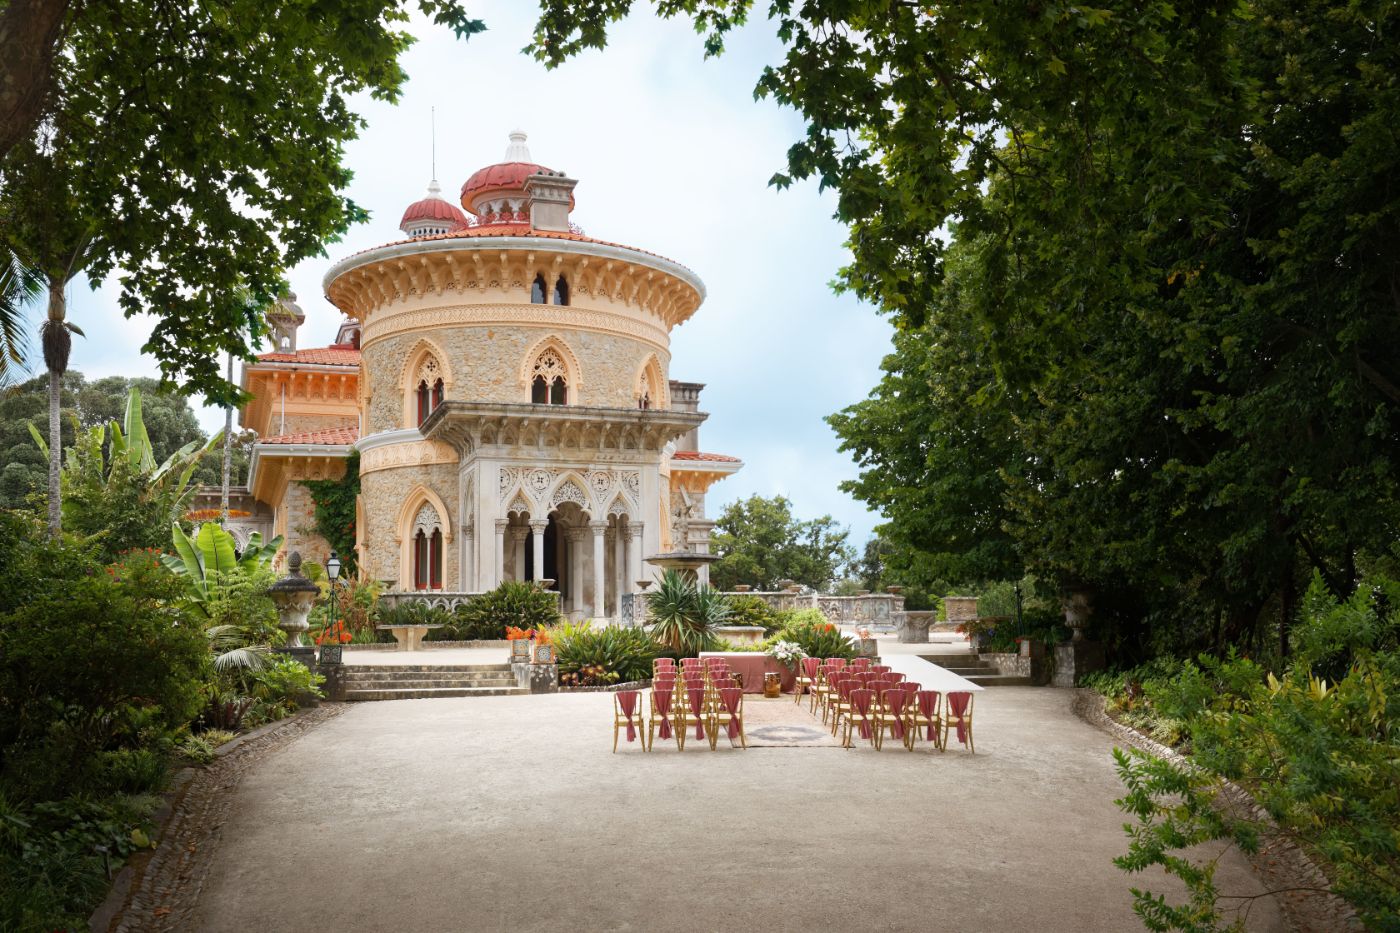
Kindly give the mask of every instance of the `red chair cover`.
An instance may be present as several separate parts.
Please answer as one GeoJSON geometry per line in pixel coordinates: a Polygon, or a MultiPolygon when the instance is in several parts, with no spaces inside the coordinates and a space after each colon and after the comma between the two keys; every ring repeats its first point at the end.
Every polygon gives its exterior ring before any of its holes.
{"type": "Polygon", "coordinates": [[[894,688],[886,690],[883,694],[883,701],[887,709],[895,717],[891,723],[891,734],[896,738],[903,739],[905,731],[902,714],[908,700],[908,695],[902,690],[894,688]]]}
{"type": "Polygon", "coordinates": [[[929,720],[926,730],[926,738],[933,741],[937,738],[934,717],[938,708],[941,693],[937,691],[921,691],[915,694],[920,715],[929,720]]]}
{"type": "Polygon", "coordinates": [[[905,680],[906,675],[898,672],[891,671],[883,675],[887,681],[898,684],[905,680]]]}
{"type": "Polygon", "coordinates": [[[849,696],[853,716],[859,716],[859,733],[862,738],[867,740],[871,738],[871,725],[869,719],[869,714],[874,698],[874,691],[867,689],[858,689],[850,691],[849,696]]]}
{"type": "Polygon", "coordinates": [[[635,741],[637,733],[633,715],[637,712],[640,691],[635,690],[620,691],[616,694],[620,708],[627,719],[627,742],[635,741]]]}
{"type": "Polygon", "coordinates": [[[869,658],[858,658],[851,661],[851,666],[857,670],[867,670],[874,662],[869,658]]]}
{"type": "Polygon", "coordinates": [[[697,657],[695,658],[685,658],[681,659],[681,665],[683,669],[698,669],[702,667],[702,659],[697,657]]]}
{"type": "Polygon", "coordinates": [[[704,689],[702,684],[687,685],[687,694],[690,713],[696,717],[696,727],[695,738],[700,739],[706,738],[703,722],[704,716],[704,689]]]}
{"type": "Polygon", "coordinates": [[[838,670],[843,669],[847,666],[847,660],[843,658],[828,658],[825,662],[827,666],[838,670]]]}
{"type": "Polygon", "coordinates": [[[887,673],[891,671],[890,667],[886,665],[872,665],[870,669],[879,674],[887,673]]]}
{"type": "Polygon", "coordinates": [[[920,684],[916,682],[906,681],[902,681],[896,686],[905,692],[910,704],[914,703],[914,696],[920,691],[920,684]]]}
{"type": "Polygon", "coordinates": [[[804,676],[812,680],[816,679],[822,662],[820,658],[810,657],[802,659],[801,664],[804,676]]]}
{"type": "Polygon", "coordinates": [[[654,670],[663,669],[675,669],[676,663],[673,658],[654,658],[653,665],[654,670]]]}
{"type": "Polygon", "coordinates": [[[719,690],[719,700],[724,710],[730,714],[730,719],[727,725],[727,736],[732,740],[739,735],[742,721],[738,709],[743,694],[742,690],[736,687],[727,687],[719,690]]]}
{"type": "Polygon", "coordinates": [[[956,725],[956,733],[959,743],[966,745],[966,726],[962,718],[971,700],[971,692],[959,691],[961,692],[949,692],[948,697],[948,702],[950,713],[957,718],[956,725]]]}
{"type": "Polygon", "coordinates": [[[662,717],[659,729],[659,735],[663,740],[671,738],[673,734],[670,721],[670,713],[673,694],[671,690],[659,690],[653,689],[653,710],[661,713],[662,717]]]}

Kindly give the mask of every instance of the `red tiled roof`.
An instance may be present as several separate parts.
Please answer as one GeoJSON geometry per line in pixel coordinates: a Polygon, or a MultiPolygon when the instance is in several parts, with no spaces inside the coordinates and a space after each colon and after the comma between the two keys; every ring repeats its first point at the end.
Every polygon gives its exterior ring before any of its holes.
{"type": "Polygon", "coordinates": [[[458,226],[465,226],[467,222],[466,217],[460,208],[438,197],[428,197],[413,203],[406,210],[401,220],[400,227],[411,222],[423,220],[432,220],[445,221],[458,226]]]}
{"type": "Polygon", "coordinates": [[[495,223],[472,226],[442,234],[438,234],[391,242],[355,252],[350,258],[400,243],[447,240],[462,238],[512,237],[524,237],[561,239],[620,248],[671,262],[690,271],[688,267],[660,254],[624,244],[593,238],[580,233],[534,229],[527,221],[509,223],[495,223]]]}
{"type": "Polygon", "coordinates": [[[739,458],[721,454],[697,451],[674,451],[671,456],[671,460],[715,462],[735,463],[742,462],[739,458]]]}
{"type": "Polygon", "coordinates": [[[360,351],[350,344],[334,344],[323,348],[299,349],[293,353],[283,352],[272,352],[258,355],[259,362],[280,363],[295,363],[321,365],[358,366],[361,358],[360,351]]]}
{"type": "Polygon", "coordinates": [[[537,164],[525,162],[505,162],[487,166],[475,172],[463,185],[460,195],[464,207],[470,211],[471,199],[484,192],[505,191],[519,191],[524,189],[524,182],[530,175],[551,170],[537,164]]]}
{"type": "Polygon", "coordinates": [[[295,433],[258,439],[258,444],[289,445],[352,445],[358,438],[359,432],[356,426],[344,426],[342,427],[295,433]]]}

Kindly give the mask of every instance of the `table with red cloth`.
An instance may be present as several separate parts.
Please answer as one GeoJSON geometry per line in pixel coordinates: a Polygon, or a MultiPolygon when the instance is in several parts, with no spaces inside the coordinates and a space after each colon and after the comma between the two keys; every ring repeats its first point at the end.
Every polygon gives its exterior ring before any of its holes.
{"type": "Polygon", "coordinates": [[[728,661],[731,670],[740,674],[743,681],[743,689],[745,693],[763,693],[764,673],[772,672],[781,674],[782,692],[791,694],[794,690],[796,677],[795,672],[781,664],[774,658],[764,653],[754,652],[701,652],[700,657],[721,657],[728,661]]]}

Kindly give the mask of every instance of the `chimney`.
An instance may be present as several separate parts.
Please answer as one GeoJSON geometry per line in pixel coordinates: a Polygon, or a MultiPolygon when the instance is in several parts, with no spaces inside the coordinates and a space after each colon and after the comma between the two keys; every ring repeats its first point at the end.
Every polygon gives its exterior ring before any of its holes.
{"type": "Polygon", "coordinates": [[[541,171],[526,178],[524,185],[527,196],[527,206],[531,227],[536,230],[562,232],[569,232],[569,214],[572,202],[572,192],[578,181],[567,177],[563,172],[541,171]]]}
{"type": "MultiPolygon", "coordinates": [[[[671,408],[676,411],[695,412],[699,411],[699,395],[705,384],[672,380],[669,383],[671,408]]],[[[697,426],[675,441],[675,450],[699,450],[697,426]]]]}

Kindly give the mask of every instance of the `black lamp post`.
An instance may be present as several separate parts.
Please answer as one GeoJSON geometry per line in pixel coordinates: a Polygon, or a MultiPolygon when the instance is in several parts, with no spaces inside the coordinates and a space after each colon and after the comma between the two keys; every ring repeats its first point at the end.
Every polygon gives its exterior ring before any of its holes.
{"type": "Polygon", "coordinates": [[[329,583],[329,592],[331,604],[330,619],[322,638],[320,653],[320,664],[340,663],[342,650],[336,625],[338,618],[337,594],[336,590],[342,564],[334,551],[332,551],[325,567],[329,583]],[[335,638],[335,644],[329,644],[333,633],[335,638]]]}

